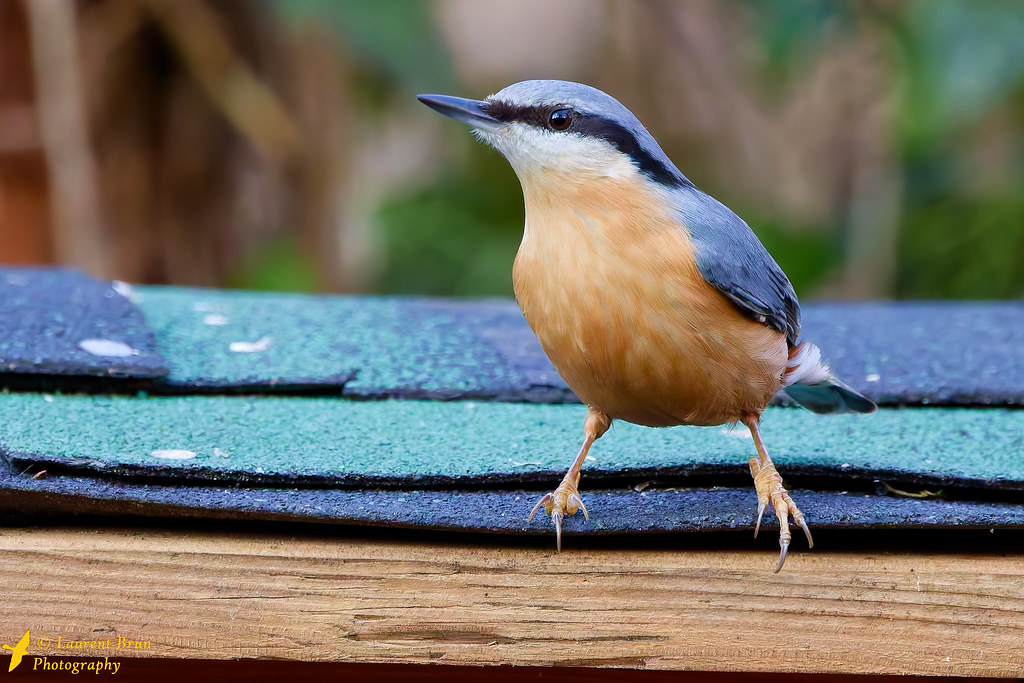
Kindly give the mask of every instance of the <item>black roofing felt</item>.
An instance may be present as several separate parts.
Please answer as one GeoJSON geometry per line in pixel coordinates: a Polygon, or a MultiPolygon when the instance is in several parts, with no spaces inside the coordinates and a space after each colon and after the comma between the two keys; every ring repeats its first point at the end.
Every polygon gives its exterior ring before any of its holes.
{"type": "MultiPolygon", "coordinates": [[[[528,523],[526,519],[540,492],[527,490],[412,490],[301,488],[257,488],[181,485],[143,484],[114,479],[63,476],[35,478],[0,468],[0,517],[27,518],[69,514],[275,520],[553,536],[549,518],[541,513],[528,523]]],[[[756,497],[751,488],[621,488],[586,491],[590,521],[579,514],[565,521],[564,529],[571,534],[600,534],[717,531],[753,528],[756,497]]],[[[957,528],[1024,529],[1024,503],[959,500],[934,500],[851,492],[820,492],[796,489],[792,492],[814,529],[957,528]]],[[[765,529],[778,528],[770,511],[765,516],[765,529]]]]}
{"type": "Polygon", "coordinates": [[[18,374],[152,379],[168,375],[167,365],[156,348],[156,341],[141,312],[108,282],[102,282],[75,271],[39,268],[0,268],[0,371],[7,375],[18,374]]]}
{"type": "Polygon", "coordinates": [[[836,373],[847,383],[882,404],[901,403],[931,405],[1024,405],[1024,301],[1011,302],[885,302],[813,304],[804,307],[802,337],[818,345],[836,373]]]}

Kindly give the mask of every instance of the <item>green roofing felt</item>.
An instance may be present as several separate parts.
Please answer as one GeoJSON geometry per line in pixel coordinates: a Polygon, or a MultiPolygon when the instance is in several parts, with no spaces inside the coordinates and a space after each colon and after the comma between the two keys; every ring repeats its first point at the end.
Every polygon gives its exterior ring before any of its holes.
{"type": "MultiPolygon", "coordinates": [[[[472,311],[472,303],[463,307],[431,299],[297,295],[160,287],[136,287],[133,296],[153,330],[171,371],[166,383],[186,389],[194,387],[315,386],[332,387],[359,395],[394,394],[443,397],[488,392],[493,387],[520,387],[524,382],[514,367],[503,361],[494,345],[484,345],[473,326],[452,324],[472,311]]],[[[564,387],[552,370],[552,378],[564,387]]]]}
{"type": "MultiPolygon", "coordinates": [[[[546,481],[562,472],[579,446],[583,406],[452,402],[387,401],[361,402],[329,398],[210,396],[141,398],[0,394],[0,445],[16,465],[29,461],[107,471],[152,475],[292,483],[445,483],[546,481]]],[[[913,481],[1024,490],[1024,411],[1000,409],[886,409],[869,416],[820,416],[798,409],[772,408],[764,415],[763,430],[768,446],[784,474],[823,477],[840,482],[875,476],[913,481]]],[[[589,476],[624,477],[681,474],[743,474],[754,447],[743,428],[695,428],[651,429],[618,422],[596,445],[584,469],[589,476]]]]}

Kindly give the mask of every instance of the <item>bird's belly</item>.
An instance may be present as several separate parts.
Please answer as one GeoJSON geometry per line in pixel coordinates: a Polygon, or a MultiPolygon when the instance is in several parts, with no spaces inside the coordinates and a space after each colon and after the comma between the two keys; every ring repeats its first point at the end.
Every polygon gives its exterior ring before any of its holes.
{"type": "Polygon", "coordinates": [[[651,426],[686,424],[712,425],[737,420],[744,412],[761,411],[780,386],[784,362],[775,357],[784,356],[785,342],[779,354],[727,325],[706,325],[694,330],[693,317],[647,298],[619,295],[586,306],[578,300],[565,316],[527,317],[554,366],[581,400],[616,418],[651,426]]]}
{"type": "Polygon", "coordinates": [[[514,272],[516,295],[525,316],[557,370],[582,401],[616,418],[652,427],[684,424],[709,425],[735,421],[748,411],[760,412],[780,387],[788,350],[783,334],[745,317],[722,295],[702,278],[676,237],[665,235],[659,244],[645,244],[641,250],[621,249],[614,253],[521,249],[514,272]]]}

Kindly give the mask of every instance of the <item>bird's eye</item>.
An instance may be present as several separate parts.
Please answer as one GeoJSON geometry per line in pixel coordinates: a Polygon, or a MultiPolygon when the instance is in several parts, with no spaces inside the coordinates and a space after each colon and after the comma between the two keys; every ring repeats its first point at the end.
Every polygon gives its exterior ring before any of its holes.
{"type": "Polygon", "coordinates": [[[562,108],[556,109],[549,114],[549,127],[557,131],[563,131],[569,128],[572,122],[572,111],[567,108],[562,108]]]}

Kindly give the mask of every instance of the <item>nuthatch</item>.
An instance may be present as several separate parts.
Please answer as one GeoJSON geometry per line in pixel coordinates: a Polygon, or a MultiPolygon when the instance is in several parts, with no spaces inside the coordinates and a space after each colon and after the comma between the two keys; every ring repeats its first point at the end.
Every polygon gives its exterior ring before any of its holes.
{"type": "Polygon", "coordinates": [[[748,461],[758,497],[755,537],[765,510],[771,504],[780,523],[780,555],[775,571],[782,569],[791,539],[789,516],[814,545],[805,518],[785,488],[759,432],[759,417],[773,396],[783,388],[797,402],[817,413],[872,412],[876,404],[840,382],[822,361],[818,346],[799,340],[801,309],[790,281],[742,219],[691,183],[673,164],[635,115],[601,90],[570,81],[536,80],[516,83],[482,101],[437,95],[421,95],[418,99],[438,112],[470,125],[480,139],[498,149],[510,163],[522,184],[526,213],[524,236],[513,267],[513,290],[524,315],[559,374],[588,407],[582,447],[560,484],[537,503],[529,518],[542,506],[553,520],[560,550],[562,520],[580,510],[590,519],[578,489],[581,467],[592,445],[618,419],[653,427],[742,423],[751,431],[758,456],[748,461]]]}

